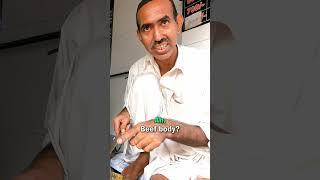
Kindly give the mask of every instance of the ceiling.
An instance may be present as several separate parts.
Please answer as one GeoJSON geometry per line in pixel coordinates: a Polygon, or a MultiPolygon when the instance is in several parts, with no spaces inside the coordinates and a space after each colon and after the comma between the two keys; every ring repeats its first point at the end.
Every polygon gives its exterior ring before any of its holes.
{"type": "Polygon", "coordinates": [[[0,30],[0,43],[5,43],[17,40],[28,38],[34,36],[41,35],[53,32],[59,31],[65,19],[69,13],[81,0],[30,0],[26,1],[16,0],[3,0],[3,8],[2,12],[3,18],[3,26],[0,30]]]}

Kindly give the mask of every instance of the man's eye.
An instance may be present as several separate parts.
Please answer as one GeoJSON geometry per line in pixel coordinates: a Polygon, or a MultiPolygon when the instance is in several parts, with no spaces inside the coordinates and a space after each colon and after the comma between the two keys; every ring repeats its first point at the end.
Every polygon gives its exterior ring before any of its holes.
{"type": "Polygon", "coordinates": [[[150,26],[145,26],[141,29],[144,31],[149,31],[150,30],[150,26]]]}
{"type": "Polygon", "coordinates": [[[169,22],[169,20],[163,20],[162,23],[163,25],[167,25],[169,22]]]}

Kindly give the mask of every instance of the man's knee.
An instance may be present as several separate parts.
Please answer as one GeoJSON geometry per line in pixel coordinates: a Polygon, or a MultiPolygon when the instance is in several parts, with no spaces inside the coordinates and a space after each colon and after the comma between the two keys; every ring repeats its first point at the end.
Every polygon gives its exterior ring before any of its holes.
{"type": "Polygon", "coordinates": [[[167,180],[169,179],[164,176],[160,174],[154,174],[156,175],[152,175],[150,179],[153,180],[167,180]]]}

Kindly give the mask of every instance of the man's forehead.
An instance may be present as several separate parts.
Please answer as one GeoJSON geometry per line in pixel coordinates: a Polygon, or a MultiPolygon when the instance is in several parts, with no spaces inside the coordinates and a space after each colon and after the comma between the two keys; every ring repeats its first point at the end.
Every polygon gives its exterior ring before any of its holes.
{"type": "Polygon", "coordinates": [[[164,17],[165,16],[172,17],[173,15],[173,11],[172,6],[169,0],[152,0],[146,4],[139,10],[137,15],[138,17],[138,19],[141,24],[148,23],[152,23],[164,17]]]}

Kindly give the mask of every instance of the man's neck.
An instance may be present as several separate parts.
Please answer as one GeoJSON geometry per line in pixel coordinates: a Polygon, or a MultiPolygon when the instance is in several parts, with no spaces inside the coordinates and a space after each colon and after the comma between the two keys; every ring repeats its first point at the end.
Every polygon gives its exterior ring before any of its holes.
{"type": "Polygon", "coordinates": [[[168,72],[169,71],[173,68],[176,62],[178,55],[178,49],[176,45],[176,49],[175,52],[172,56],[165,60],[161,60],[161,61],[155,59],[156,63],[158,64],[161,76],[168,72]]]}

